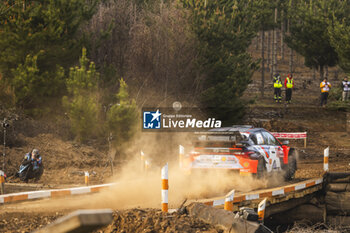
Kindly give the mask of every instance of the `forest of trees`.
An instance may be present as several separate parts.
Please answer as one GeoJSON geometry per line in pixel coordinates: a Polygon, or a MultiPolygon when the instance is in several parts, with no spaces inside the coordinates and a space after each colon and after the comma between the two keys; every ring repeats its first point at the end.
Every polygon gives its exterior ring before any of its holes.
{"type": "MultiPolygon", "coordinates": [[[[0,8],[0,103],[7,108],[17,108],[35,117],[41,117],[46,115],[67,113],[71,123],[72,131],[79,141],[90,139],[86,135],[98,137],[99,132],[92,126],[98,122],[121,137],[122,125],[136,124],[138,117],[137,110],[145,106],[169,106],[176,100],[186,105],[210,108],[213,116],[231,124],[239,121],[244,115],[245,102],[241,98],[255,71],[269,63],[272,75],[277,69],[277,29],[280,33],[280,56],[286,56],[294,52],[304,57],[306,66],[319,71],[320,80],[324,75],[325,68],[338,66],[345,72],[350,72],[350,1],[346,0],[183,0],[54,0],[3,0],[0,8]],[[267,39],[272,39],[271,55],[266,56],[263,46],[260,60],[253,60],[247,49],[257,37],[263,45],[267,39]],[[265,31],[271,34],[266,39],[265,31]]],[[[263,71],[261,92],[264,96],[264,83],[267,78],[263,71]]],[[[130,126],[124,131],[132,131],[130,126]]],[[[132,135],[128,134],[121,142],[132,135]]]]}

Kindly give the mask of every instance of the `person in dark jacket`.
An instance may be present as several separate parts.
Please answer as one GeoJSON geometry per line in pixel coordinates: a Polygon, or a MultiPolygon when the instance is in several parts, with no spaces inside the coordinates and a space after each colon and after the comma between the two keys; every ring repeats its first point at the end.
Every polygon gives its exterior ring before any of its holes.
{"type": "Polygon", "coordinates": [[[41,157],[38,149],[33,149],[32,152],[27,153],[24,158],[24,159],[21,164],[19,173],[18,174],[21,179],[22,180],[26,182],[30,179],[35,179],[35,181],[38,181],[41,177],[43,173],[43,168],[42,157],[41,157]]]}

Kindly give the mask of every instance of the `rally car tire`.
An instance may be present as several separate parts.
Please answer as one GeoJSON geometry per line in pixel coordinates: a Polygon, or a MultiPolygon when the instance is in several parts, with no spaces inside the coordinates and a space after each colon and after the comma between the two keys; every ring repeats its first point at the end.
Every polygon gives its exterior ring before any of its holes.
{"type": "Polygon", "coordinates": [[[266,169],[265,162],[264,158],[260,158],[258,161],[257,171],[256,176],[258,179],[261,179],[265,177],[266,175],[266,169]]]}
{"type": "Polygon", "coordinates": [[[297,170],[297,162],[295,150],[292,150],[288,156],[288,162],[285,173],[284,177],[286,181],[292,180],[294,178],[296,170],[297,170]]]}

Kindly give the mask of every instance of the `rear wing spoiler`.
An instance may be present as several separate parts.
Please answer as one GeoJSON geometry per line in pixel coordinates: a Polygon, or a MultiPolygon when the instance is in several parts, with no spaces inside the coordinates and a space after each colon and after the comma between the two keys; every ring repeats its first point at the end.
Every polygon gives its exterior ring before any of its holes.
{"type": "Polygon", "coordinates": [[[241,142],[244,138],[239,131],[234,131],[226,132],[228,131],[223,132],[217,131],[209,131],[205,132],[195,132],[193,143],[198,143],[200,144],[208,142],[226,143],[237,144],[241,142]]]}

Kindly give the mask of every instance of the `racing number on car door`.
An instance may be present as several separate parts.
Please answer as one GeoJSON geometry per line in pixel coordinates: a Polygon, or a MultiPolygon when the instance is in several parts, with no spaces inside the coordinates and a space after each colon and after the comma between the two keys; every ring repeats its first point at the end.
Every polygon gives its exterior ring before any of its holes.
{"type": "Polygon", "coordinates": [[[270,148],[270,155],[269,162],[270,172],[273,169],[279,169],[281,167],[280,162],[280,160],[277,154],[276,146],[271,145],[270,148]]]}
{"type": "Polygon", "coordinates": [[[266,150],[267,148],[268,150],[269,156],[266,167],[268,172],[269,172],[273,169],[280,169],[281,167],[280,161],[278,153],[279,153],[278,148],[279,145],[278,145],[276,140],[270,133],[266,132],[263,131],[262,134],[265,141],[265,143],[267,146],[266,150]]]}

